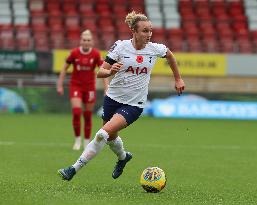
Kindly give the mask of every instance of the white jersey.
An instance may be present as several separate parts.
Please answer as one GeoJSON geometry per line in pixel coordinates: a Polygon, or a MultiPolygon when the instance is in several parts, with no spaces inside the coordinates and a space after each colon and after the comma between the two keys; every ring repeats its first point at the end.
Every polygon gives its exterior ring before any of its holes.
{"type": "Polygon", "coordinates": [[[120,103],[126,104],[143,108],[146,102],[148,93],[148,86],[152,69],[156,61],[157,57],[165,57],[166,55],[167,49],[166,45],[149,42],[146,47],[140,50],[136,50],[132,44],[132,40],[126,40],[120,41],[116,41],[108,53],[107,56],[112,59],[123,64],[120,70],[115,75],[111,81],[109,87],[107,91],[107,96],[120,103]]]}

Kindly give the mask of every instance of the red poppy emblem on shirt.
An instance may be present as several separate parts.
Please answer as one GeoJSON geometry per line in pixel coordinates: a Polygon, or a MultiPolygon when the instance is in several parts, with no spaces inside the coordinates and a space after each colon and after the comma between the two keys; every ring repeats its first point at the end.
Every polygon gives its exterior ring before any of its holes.
{"type": "Polygon", "coordinates": [[[137,61],[138,63],[142,63],[143,61],[143,56],[137,56],[136,62],[137,61]]]}

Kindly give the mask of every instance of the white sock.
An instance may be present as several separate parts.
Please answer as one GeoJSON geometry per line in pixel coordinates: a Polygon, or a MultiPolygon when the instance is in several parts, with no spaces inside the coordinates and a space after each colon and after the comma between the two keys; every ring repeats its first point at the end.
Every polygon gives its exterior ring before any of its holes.
{"type": "Polygon", "coordinates": [[[122,140],[119,136],[114,140],[108,141],[107,143],[112,151],[116,154],[119,160],[124,160],[126,156],[126,153],[124,149],[122,140]]]}
{"type": "Polygon", "coordinates": [[[109,136],[107,132],[105,130],[101,129],[96,133],[95,137],[87,146],[80,157],[73,166],[75,168],[76,172],[79,170],[86,164],[96,156],[102,149],[106,143],[109,136]]]}
{"type": "Polygon", "coordinates": [[[84,150],[90,142],[90,139],[84,139],[84,150]]]}
{"type": "Polygon", "coordinates": [[[79,150],[81,145],[81,136],[77,136],[79,137],[75,137],[74,145],[73,146],[73,150],[79,150]]]}

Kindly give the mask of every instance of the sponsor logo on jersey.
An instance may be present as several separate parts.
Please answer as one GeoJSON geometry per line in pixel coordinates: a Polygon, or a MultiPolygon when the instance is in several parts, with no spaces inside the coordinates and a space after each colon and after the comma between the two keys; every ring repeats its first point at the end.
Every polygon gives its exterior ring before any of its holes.
{"type": "Polygon", "coordinates": [[[145,67],[142,68],[138,67],[134,68],[131,66],[129,66],[127,70],[124,72],[132,72],[130,73],[138,75],[141,74],[147,74],[148,73],[148,69],[145,67]]]}

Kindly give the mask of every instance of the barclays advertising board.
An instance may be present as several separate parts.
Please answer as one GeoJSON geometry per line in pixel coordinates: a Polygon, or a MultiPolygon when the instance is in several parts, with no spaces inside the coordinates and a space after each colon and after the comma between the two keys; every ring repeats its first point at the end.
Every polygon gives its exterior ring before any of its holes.
{"type": "Polygon", "coordinates": [[[257,103],[250,102],[224,101],[218,101],[196,100],[189,101],[185,100],[181,100],[175,99],[177,100],[156,100],[152,101],[151,106],[151,112],[154,117],[161,117],[184,118],[200,118],[233,119],[257,120],[257,103]]]}

